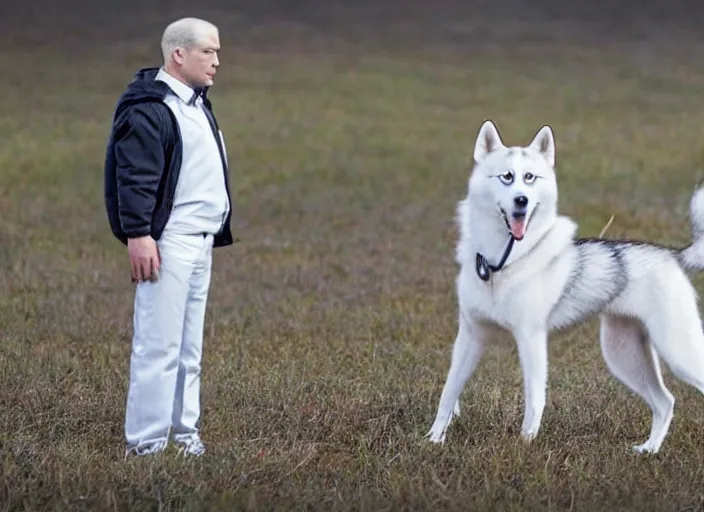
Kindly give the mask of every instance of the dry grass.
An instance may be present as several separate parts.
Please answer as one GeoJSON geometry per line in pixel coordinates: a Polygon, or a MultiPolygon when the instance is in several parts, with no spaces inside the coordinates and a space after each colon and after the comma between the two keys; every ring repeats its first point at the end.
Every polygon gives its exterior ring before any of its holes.
{"type": "Polygon", "coordinates": [[[638,41],[627,31],[610,43],[570,25],[514,21],[499,13],[494,28],[457,5],[444,19],[417,8],[402,20],[361,40],[363,10],[338,13],[330,30],[310,10],[310,25],[243,17],[239,11],[210,9],[224,28],[223,70],[212,98],[227,140],[236,192],[236,246],[216,251],[204,360],[202,427],[209,454],[204,460],[182,461],[170,453],[151,459],[123,461],[122,425],[127,378],[133,292],[124,249],[109,233],[102,202],[102,160],[112,106],[136,67],[155,63],[150,40],[168,16],[144,12],[143,27],[109,43],[77,33],[88,45],[66,44],[81,57],[46,45],[35,52],[19,44],[0,55],[3,70],[34,59],[33,69],[2,86],[0,132],[0,265],[0,411],[0,510],[97,509],[221,510],[242,509],[448,509],[701,510],[704,502],[704,397],[667,376],[678,401],[671,431],[660,456],[635,457],[628,448],[646,437],[650,419],[645,405],[610,378],[600,357],[595,322],[551,338],[549,400],[540,437],[528,447],[518,439],[522,407],[521,377],[511,340],[492,347],[462,397],[463,412],[441,449],[420,442],[433,418],[448,365],[456,327],[454,287],[454,207],[464,194],[473,141],[482,119],[494,118],[507,142],[525,143],[543,123],[551,123],[557,136],[561,210],[579,219],[581,235],[596,236],[614,214],[606,236],[644,238],[681,245],[690,239],[685,209],[694,185],[703,177],[704,151],[701,134],[704,45],[681,31],[638,41]]]}

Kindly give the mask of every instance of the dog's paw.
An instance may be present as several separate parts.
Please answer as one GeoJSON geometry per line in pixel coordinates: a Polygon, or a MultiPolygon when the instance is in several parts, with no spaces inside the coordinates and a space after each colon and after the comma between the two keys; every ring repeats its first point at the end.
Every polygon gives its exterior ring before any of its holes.
{"type": "Polygon", "coordinates": [[[446,434],[444,429],[435,429],[431,428],[431,429],[423,438],[428,442],[434,444],[444,444],[446,438],[446,434]]]}
{"type": "Polygon", "coordinates": [[[444,445],[445,441],[445,435],[438,436],[434,435],[432,435],[426,437],[426,441],[431,444],[440,445],[444,445]]]}
{"type": "Polygon", "coordinates": [[[525,443],[530,443],[537,437],[538,431],[533,429],[529,429],[531,430],[522,430],[521,433],[521,437],[525,443]]]}
{"type": "Polygon", "coordinates": [[[659,448],[655,446],[649,441],[639,445],[635,445],[632,447],[632,451],[637,454],[654,454],[658,453],[659,448]]]}

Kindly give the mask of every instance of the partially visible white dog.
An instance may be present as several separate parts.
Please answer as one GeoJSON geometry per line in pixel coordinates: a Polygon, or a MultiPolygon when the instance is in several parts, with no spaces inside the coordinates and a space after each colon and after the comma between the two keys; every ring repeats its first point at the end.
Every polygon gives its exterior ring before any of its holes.
{"type": "Polygon", "coordinates": [[[443,443],[452,418],[459,413],[459,395],[475,369],[486,345],[499,330],[511,332],[516,341],[524,382],[524,414],[521,436],[529,442],[538,434],[546,401],[549,332],[570,326],[601,314],[601,351],[612,374],[649,404],[653,414],[650,435],[646,442],[634,447],[634,451],[657,453],[666,437],[673,414],[674,398],[663,382],[658,355],[663,358],[676,376],[704,393],[704,335],[697,305],[697,296],[687,273],[704,269],[704,189],[697,189],[689,204],[694,243],[682,249],[672,249],[644,242],[597,239],[575,239],[577,224],[557,212],[558,193],[555,171],[555,143],[551,128],[545,125],[527,147],[505,147],[494,124],[487,120],[481,127],[474,151],[475,166],[469,179],[468,196],[458,204],[459,240],[455,257],[461,268],[456,282],[459,305],[459,328],[453,348],[451,362],[435,419],[427,435],[431,442],[443,443]]]}

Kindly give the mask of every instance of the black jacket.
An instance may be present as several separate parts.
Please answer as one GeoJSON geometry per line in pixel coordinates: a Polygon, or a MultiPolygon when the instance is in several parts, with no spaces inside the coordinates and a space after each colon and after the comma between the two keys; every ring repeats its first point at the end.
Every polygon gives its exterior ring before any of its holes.
{"type": "MultiPolygon", "coordinates": [[[[145,68],[139,70],[119,99],[115,111],[105,159],[104,180],[105,203],[109,222],[113,234],[126,245],[128,238],[151,235],[155,240],[159,239],[170,216],[181,165],[182,151],[182,140],[175,116],[163,101],[170,89],[166,83],[154,80],[159,68],[145,68]]],[[[227,166],[211,104],[204,93],[204,105],[220,150],[228,198],[230,194],[227,166]]],[[[231,230],[231,206],[221,231],[214,238],[214,247],[231,245],[233,241],[231,230]]]]}

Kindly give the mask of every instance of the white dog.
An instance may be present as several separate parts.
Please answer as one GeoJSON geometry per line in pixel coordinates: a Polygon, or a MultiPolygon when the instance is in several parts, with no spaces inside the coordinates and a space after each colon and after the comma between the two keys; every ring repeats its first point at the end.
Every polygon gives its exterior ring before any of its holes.
{"type": "Polygon", "coordinates": [[[484,348],[498,329],[510,332],[516,340],[523,376],[525,405],[521,436],[529,442],[538,434],[546,401],[548,336],[551,331],[571,326],[601,314],[601,351],[612,374],[649,404],[653,414],[650,435],[646,442],[634,447],[634,451],[657,453],[666,437],[673,414],[674,397],[664,385],[658,356],[662,357],[676,376],[704,393],[704,335],[697,305],[697,295],[686,273],[704,269],[704,189],[697,189],[690,202],[690,217],[695,241],[684,249],[672,249],[644,242],[595,239],[575,239],[577,225],[567,217],[558,215],[554,136],[548,125],[542,128],[527,147],[505,147],[494,124],[487,120],[481,127],[474,151],[475,166],[470,178],[467,197],[458,204],[459,239],[456,257],[461,268],[457,280],[459,324],[450,366],[433,425],[427,435],[431,442],[443,443],[452,418],[459,413],[459,395],[478,364],[484,348]]]}

